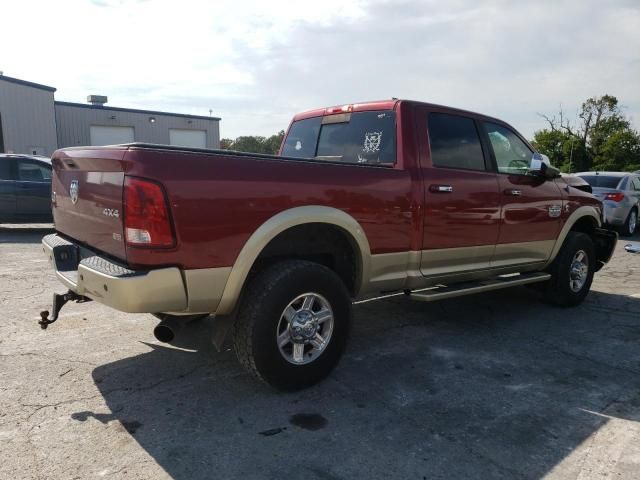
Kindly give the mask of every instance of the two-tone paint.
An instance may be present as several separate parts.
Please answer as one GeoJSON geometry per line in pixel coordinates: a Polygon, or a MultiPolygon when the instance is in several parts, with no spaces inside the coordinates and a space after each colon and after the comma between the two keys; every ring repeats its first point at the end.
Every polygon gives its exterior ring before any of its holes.
{"type": "MultiPolygon", "coordinates": [[[[326,223],[341,228],[357,251],[358,279],[355,293],[422,287],[438,281],[476,278],[509,272],[539,270],[550,263],[574,223],[585,218],[595,227],[601,226],[601,203],[591,195],[569,187],[560,179],[499,174],[487,139],[482,139],[488,167],[484,173],[434,167],[431,162],[428,133],[428,113],[436,111],[468,116],[479,122],[487,120],[513,129],[499,120],[474,113],[417,102],[393,100],[352,105],[352,111],[396,110],[397,162],[392,166],[345,164],[234,152],[201,150],[138,144],[115,147],[62,149],[53,155],[55,201],[53,212],[57,230],[66,237],[97,250],[134,269],[147,270],[178,267],[183,273],[188,305],[180,312],[213,311],[226,314],[233,309],[254,261],[270,241],[288,228],[307,223],[326,223]],[[157,181],[165,189],[176,237],[174,248],[152,249],[127,246],[123,239],[123,215],[103,215],[104,211],[123,211],[123,177],[134,176],[157,181]],[[78,203],[72,206],[68,190],[72,181],[79,181],[78,203]],[[440,192],[438,186],[450,186],[452,191],[440,192]],[[518,189],[518,197],[509,193],[518,189]]],[[[327,114],[326,108],[297,115],[294,120],[327,114]]]]}

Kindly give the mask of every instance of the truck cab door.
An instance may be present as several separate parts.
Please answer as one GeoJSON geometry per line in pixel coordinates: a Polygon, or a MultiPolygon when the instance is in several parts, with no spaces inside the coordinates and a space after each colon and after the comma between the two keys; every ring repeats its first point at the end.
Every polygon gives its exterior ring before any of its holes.
{"type": "Polygon", "coordinates": [[[499,236],[494,257],[492,261],[492,267],[498,267],[547,261],[550,256],[562,225],[564,203],[561,189],[554,181],[529,173],[530,161],[534,152],[516,132],[504,125],[483,121],[482,125],[498,174],[502,210],[499,236]]]}
{"type": "Polygon", "coordinates": [[[454,114],[425,107],[417,110],[416,123],[421,146],[420,160],[425,194],[421,271],[424,276],[433,277],[483,270],[489,268],[499,234],[500,199],[497,175],[491,168],[486,147],[481,140],[478,122],[471,116],[454,114]]]}
{"type": "Polygon", "coordinates": [[[9,221],[15,216],[16,210],[15,185],[15,170],[14,166],[15,162],[13,158],[9,157],[0,157],[0,221],[9,221]]]}

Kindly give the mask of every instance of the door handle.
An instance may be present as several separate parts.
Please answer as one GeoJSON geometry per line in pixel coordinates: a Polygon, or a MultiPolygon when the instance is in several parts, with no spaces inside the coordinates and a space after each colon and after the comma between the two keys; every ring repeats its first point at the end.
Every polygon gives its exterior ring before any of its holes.
{"type": "Polygon", "coordinates": [[[429,191],[433,193],[452,193],[453,191],[453,187],[449,185],[430,185],[429,187],[429,191]]]}
{"type": "Polygon", "coordinates": [[[508,189],[504,190],[504,192],[505,195],[517,196],[521,196],[521,190],[513,189],[508,189]]]}

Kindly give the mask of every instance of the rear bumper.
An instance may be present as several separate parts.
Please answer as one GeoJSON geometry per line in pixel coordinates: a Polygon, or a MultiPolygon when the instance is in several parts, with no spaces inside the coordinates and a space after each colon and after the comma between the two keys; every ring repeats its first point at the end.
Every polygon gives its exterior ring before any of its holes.
{"type": "Polygon", "coordinates": [[[619,227],[625,223],[631,209],[631,206],[625,204],[621,204],[609,201],[603,201],[603,209],[604,223],[608,225],[619,227]]]}
{"type": "Polygon", "coordinates": [[[44,236],[42,242],[43,250],[55,272],[59,281],[76,293],[120,311],[132,313],[213,313],[219,303],[230,269],[208,269],[184,271],[176,267],[170,267],[148,270],[132,270],[87,248],[67,240],[56,234],[44,236]],[[194,279],[207,281],[209,288],[204,290],[194,279]],[[216,285],[210,285],[212,280],[216,285]]]}

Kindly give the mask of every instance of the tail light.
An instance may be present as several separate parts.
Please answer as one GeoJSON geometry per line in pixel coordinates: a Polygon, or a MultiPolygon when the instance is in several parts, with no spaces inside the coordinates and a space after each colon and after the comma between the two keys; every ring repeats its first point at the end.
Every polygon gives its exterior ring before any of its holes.
{"type": "Polygon", "coordinates": [[[124,188],[124,226],[127,244],[131,246],[152,247],[171,247],[175,245],[175,239],[164,191],[159,184],[146,180],[130,177],[125,177],[124,188]]]}
{"type": "Polygon", "coordinates": [[[611,200],[615,202],[621,202],[625,197],[623,193],[621,192],[610,192],[612,193],[607,193],[605,197],[604,196],[604,200],[611,200]]]}
{"type": "Polygon", "coordinates": [[[342,105],[344,106],[330,107],[325,109],[325,115],[335,114],[340,113],[351,113],[353,110],[353,105],[342,105]]]}

